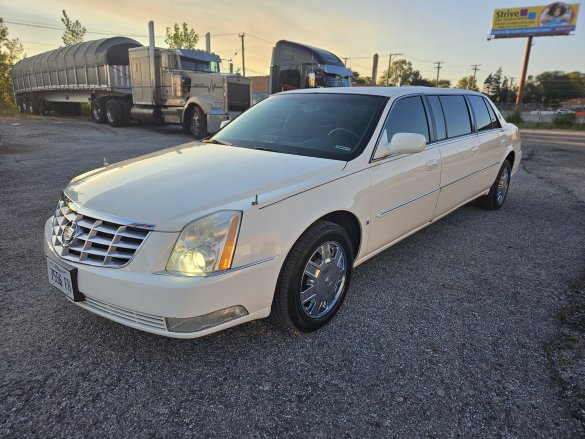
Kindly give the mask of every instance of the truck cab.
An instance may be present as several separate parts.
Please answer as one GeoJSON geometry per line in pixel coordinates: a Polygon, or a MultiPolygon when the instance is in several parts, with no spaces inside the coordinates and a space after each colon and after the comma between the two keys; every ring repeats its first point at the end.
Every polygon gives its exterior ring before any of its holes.
{"type": "Polygon", "coordinates": [[[329,51],[319,48],[285,40],[277,41],[273,50],[272,57],[270,80],[270,94],[288,90],[323,87],[347,87],[351,86],[352,71],[346,68],[341,59],[329,51]]]}
{"type": "Polygon", "coordinates": [[[155,48],[154,72],[151,72],[149,47],[140,47],[129,50],[130,66],[132,78],[132,117],[137,121],[182,124],[185,132],[191,132],[195,138],[202,138],[219,130],[221,122],[231,119],[250,106],[251,100],[251,80],[237,75],[220,73],[221,58],[216,54],[200,50],[155,48]]]}

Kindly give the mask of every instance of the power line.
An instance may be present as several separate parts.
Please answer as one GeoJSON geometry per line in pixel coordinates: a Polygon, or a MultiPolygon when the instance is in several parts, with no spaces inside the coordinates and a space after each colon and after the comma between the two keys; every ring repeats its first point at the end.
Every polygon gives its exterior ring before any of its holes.
{"type": "Polygon", "coordinates": [[[246,35],[256,39],[267,43],[272,45],[276,43],[275,42],[267,40],[263,38],[258,37],[254,35],[247,33],[246,35]]]}
{"type": "MultiPolygon", "coordinates": [[[[15,20],[7,19],[3,22],[10,24],[29,27],[53,30],[64,31],[65,27],[61,25],[56,25],[44,23],[32,22],[24,20],[15,20]]],[[[96,30],[86,29],[86,33],[89,34],[109,36],[114,35],[122,35],[130,37],[144,38],[148,38],[148,35],[144,34],[128,34],[124,32],[111,32],[100,30],[96,30]]],[[[236,36],[240,34],[236,33],[223,33],[221,34],[211,34],[212,37],[236,36]]],[[[167,35],[155,35],[156,38],[165,38],[167,35]]]]}

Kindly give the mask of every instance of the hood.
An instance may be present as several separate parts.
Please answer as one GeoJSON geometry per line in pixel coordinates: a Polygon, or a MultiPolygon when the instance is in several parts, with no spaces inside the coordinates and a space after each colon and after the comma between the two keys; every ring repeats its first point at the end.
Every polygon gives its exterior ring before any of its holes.
{"type": "Polygon", "coordinates": [[[246,200],[246,206],[257,194],[263,202],[262,194],[281,195],[289,193],[311,182],[341,171],[347,163],[340,161],[293,155],[229,146],[194,142],[114,164],[81,175],[73,179],[65,190],[65,194],[82,208],[135,221],[139,223],[156,225],[156,230],[179,231],[187,223],[203,214],[224,208],[239,201],[246,200]]]}

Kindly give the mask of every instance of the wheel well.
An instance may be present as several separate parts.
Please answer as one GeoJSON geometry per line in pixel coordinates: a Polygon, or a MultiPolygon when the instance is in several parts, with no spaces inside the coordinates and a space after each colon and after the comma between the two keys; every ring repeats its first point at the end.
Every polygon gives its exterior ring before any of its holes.
{"type": "Polygon", "coordinates": [[[515,159],[515,152],[513,151],[511,151],[506,158],[506,161],[507,159],[510,163],[512,169],[513,168],[515,159]]]}
{"type": "Polygon", "coordinates": [[[345,229],[350,236],[354,258],[356,257],[359,251],[361,243],[361,237],[362,235],[360,223],[355,215],[347,211],[334,211],[318,219],[320,220],[329,221],[337,224],[345,229]]]}

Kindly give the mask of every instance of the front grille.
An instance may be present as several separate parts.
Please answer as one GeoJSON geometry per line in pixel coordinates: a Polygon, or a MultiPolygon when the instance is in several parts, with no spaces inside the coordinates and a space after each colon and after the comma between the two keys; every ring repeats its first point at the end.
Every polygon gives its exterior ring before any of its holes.
{"type": "Polygon", "coordinates": [[[64,259],[90,265],[110,267],[120,267],[126,265],[132,258],[150,232],[150,228],[146,228],[122,224],[91,217],[78,213],[72,203],[63,195],[59,202],[53,218],[52,243],[57,254],[64,259]]]}
{"type": "Polygon", "coordinates": [[[87,296],[85,296],[85,300],[77,303],[79,305],[95,313],[119,322],[132,325],[133,324],[138,325],[146,329],[153,329],[161,331],[166,331],[165,321],[164,317],[144,313],[131,310],[115,305],[87,296]]]}
{"type": "Polygon", "coordinates": [[[250,84],[246,83],[228,82],[228,107],[229,111],[243,111],[250,107],[250,84]]]}

